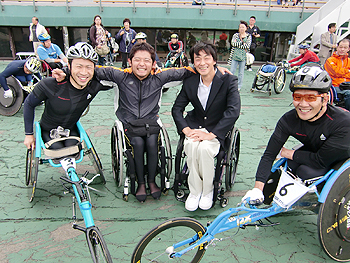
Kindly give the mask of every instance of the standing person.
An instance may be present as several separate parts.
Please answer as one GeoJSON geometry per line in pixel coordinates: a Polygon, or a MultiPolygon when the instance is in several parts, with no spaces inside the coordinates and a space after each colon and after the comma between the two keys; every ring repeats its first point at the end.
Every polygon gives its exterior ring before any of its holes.
{"type": "Polygon", "coordinates": [[[51,37],[49,34],[45,33],[38,36],[39,41],[41,41],[41,44],[38,48],[37,52],[40,60],[42,60],[48,63],[51,68],[51,69],[60,68],[67,65],[68,61],[66,57],[61,50],[59,46],[51,42],[51,37]]]}
{"type": "Polygon", "coordinates": [[[98,54],[99,58],[98,61],[98,65],[104,65],[104,59],[106,54],[107,56],[109,50],[107,49],[105,47],[107,47],[107,37],[108,31],[104,29],[103,25],[102,24],[101,16],[97,15],[94,17],[94,21],[92,25],[89,32],[91,44],[93,48],[97,49],[96,48],[101,50],[102,53],[104,47],[106,50],[104,51],[107,52],[104,56],[103,53],[98,54]]]}
{"type": "Polygon", "coordinates": [[[327,59],[332,56],[332,54],[336,48],[337,46],[337,37],[334,33],[336,32],[336,23],[330,23],[328,26],[328,31],[322,34],[321,36],[320,43],[320,47],[318,55],[319,56],[321,65],[324,65],[327,59]]]}
{"type": "Polygon", "coordinates": [[[272,165],[279,152],[281,156],[288,159],[287,162],[289,171],[304,181],[324,175],[333,165],[350,157],[350,113],[332,105],[328,104],[329,97],[328,93],[332,84],[331,79],[327,73],[319,66],[305,66],[293,76],[289,87],[292,93],[294,108],[283,115],[278,122],[259,164],[256,174],[256,180],[254,188],[246,193],[242,200],[249,198],[250,204],[257,204],[262,203],[264,199],[263,190],[266,182],[268,182],[272,165]],[[291,135],[303,144],[301,148],[294,150],[285,148],[284,144],[291,135]]]}
{"type": "Polygon", "coordinates": [[[244,70],[246,62],[246,54],[249,50],[251,45],[252,39],[251,35],[246,32],[247,30],[248,24],[244,21],[240,20],[239,28],[238,33],[235,33],[232,38],[231,43],[232,47],[229,59],[228,60],[228,64],[231,65],[231,72],[235,75],[236,70],[238,65],[239,68],[238,79],[238,90],[241,90],[243,84],[244,70]]]}
{"type": "Polygon", "coordinates": [[[32,75],[34,74],[40,79],[41,79],[40,70],[41,66],[41,62],[35,57],[31,57],[26,60],[15,60],[9,63],[6,67],[4,71],[0,73],[0,84],[2,88],[3,86],[4,92],[4,98],[11,98],[13,97],[12,90],[8,87],[6,79],[11,76],[13,76],[26,85],[32,81],[32,75]]]}
{"type": "Polygon", "coordinates": [[[199,207],[203,210],[211,209],[213,202],[214,158],[218,153],[221,146],[224,147],[225,136],[233,127],[240,114],[240,98],[237,86],[237,77],[232,75],[227,74],[223,75],[216,69],[217,55],[215,48],[212,44],[200,42],[191,48],[190,53],[191,60],[198,74],[185,79],[181,90],[176,100],[172,109],[172,115],[176,124],[179,134],[185,135],[184,148],[187,158],[189,173],[188,181],[190,193],[184,205],[188,211],[194,211],[199,207]],[[185,119],[183,115],[185,109],[188,104],[192,104],[194,109],[188,113],[185,119]]]}
{"type": "Polygon", "coordinates": [[[131,23],[130,19],[126,18],[122,21],[124,26],[123,28],[119,30],[115,37],[117,42],[119,42],[119,51],[121,52],[122,58],[122,68],[127,68],[127,63],[130,51],[134,44],[135,43],[136,31],[131,28],[130,27],[131,23]]]}
{"type": "Polygon", "coordinates": [[[38,56],[37,51],[38,46],[39,48],[40,42],[38,38],[39,35],[45,33],[47,34],[48,33],[44,26],[39,23],[39,19],[38,18],[34,16],[32,19],[32,23],[30,23],[29,31],[30,31],[29,37],[29,41],[32,42],[33,42],[33,48],[36,55],[37,56],[38,56]]]}
{"type": "MultiPolygon", "coordinates": [[[[260,28],[255,25],[256,19],[256,17],[255,16],[251,16],[249,20],[249,24],[247,29],[247,33],[251,34],[252,40],[250,48],[250,53],[255,56],[255,51],[257,47],[257,42],[256,38],[259,38],[260,36],[260,28]]],[[[247,70],[252,72],[251,65],[247,65],[247,70]]]]}

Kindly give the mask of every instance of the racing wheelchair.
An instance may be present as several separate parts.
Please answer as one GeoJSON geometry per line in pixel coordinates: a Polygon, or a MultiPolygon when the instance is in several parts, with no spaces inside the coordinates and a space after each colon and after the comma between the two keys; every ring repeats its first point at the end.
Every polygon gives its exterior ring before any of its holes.
{"type": "Polygon", "coordinates": [[[54,139],[44,144],[41,133],[41,128],[39,122],[35,122],[35,149],[28,149],[26,159],[26,168],[25,183],[29,188],[29,202],[32,202],[34,198],[37,185],[39,165],[47,163],[54,167],[61,167],[60,159],[67,156],[73,156],[77,158],[76,163],[82,162],[85,155],[88,155],[97,173],[100,183],[105,184],[105,179],[103,174],[101,161],[89,137],[78,120],[77,125],[80,136],[78,137],[66,137],[66,131],[58,127],[56,132],[63,135],[62,138],[54,139]],[[63,141],[67,139],[73,139],[77,140],[76,146],[66,147],[57,150],[48,149],[50,145],[58,141],[63,141]],[[46,158],[42,158],[42,151],[44,152],[46,158]]]}
{"type": "Polygon", "coordinates": [[[182,67],[187,66],[189,65],[187,56],[186,55],[184,51],[179,52],[179,53],[175,50],[171,51],[170,51],[167,56],[164,65],[165,68],[178,67],[182,67]]]}
{"type": "MultiPolygon", "coordinates": [[[[333,104],[339,107],[345,108],[345,104],[344,95],[339,93],[334,86],[331,86],[331,88],[329,92],[329,103],[332,104],[333,104]]],[[[349,90],[350,88],[350,82],[344,82],[339,85],[339,89],[342,90],[349,90]]]]}
{"type": "MultiPolygon", "coordinates": [[[[240,134],[238,129],[234,127],[226,136],[225,145],[226,151],[221,147],[216,157],[214,183],[213,206],[218,199],[221,207],[226,207],[228,203],[228,199],[224,197],[225,190],[230,191],[235,181],[239,156],[240,144],[240,134]],[[225,189],[222,186],[223,176],[225,179],[225,189]]],[[[188,188],[188,178],[189,172],[186,160],[186,155],[184,151],[184,144],[185,136],[181,136],[177,146],[175,161],[175,178],[173,187],[175,198],[179,201],[185,202],[189,193],[188,188]]]]}
{"type": "Polygon", "coordinates": [[[284,90],[286,79],[286,74],[285,69],[283,65],[283,62],[278,62],[277,64],[269,62],[267,62],[267,63],[260,66],[256,74],[252,85],[251,92],[257,91],[267,93],[271,96],[272,94],[272,90],[270,86],[271,85],[273,85],[274,90],[276,94],[280,94],[284,90]],[[267,88],[264,90],[262,89],[267,88]]]}
{"type": "MultiPolygon", "coordinates": [[[[127,136],[124,133],[123,123],[117,119],[114,124],[111,131],[111,151],[113,178],[119,188],[124,182],[123,199],[124,201],[128,201],[129,189],[131,194],[135,195],[136,191],[135,187],[137,180],[135,169],[135,163],[133,157],[133,150],[131,146],[128,142],[127,136]]],[[[170,177],[172,169],[172,159],[170,142],[168,134],[160,119],[158,119],[158,123],[161,128],[158,139],[158,158],[157,173],[161,175],[156,177],[156,181],[161,180],[158,184],[163,194],[167,195],[170,188],[170,177]]],[[[145,172],[147,173],[147,169],[145,168],[145,172]]]]}
{"type": "Polygon", "coordinates": [[[271,222],[268,217],[292,210],[302,201],[302,197],[312,193],[316,193],[316,199],[320,204],[318,214],[317,228],[319,240],[326,254],[334,260],[341,262],[350,261],[350,242],[349,221],[350,199],[350,182],[349,178],[350,168],[350,159],[336,165],[323,176],[310,180],[308,184],[293,176],[287,172],[287,161],[284,157],[275,163],[270,172],[275,173],[279,169],[280,178],[276,190],[270,198],[273,204],[261,207],[249,204],[247,200],[234,208],[230,208],[219,215],[205,228],[199,221],[189,218],[176,218],[167,220],[150,230],[139,242],[133,252],[131,261],[132,263],[148,261],[155,258],[160,262],[167,262],[175,259],[191,262],[199,262],[208,248],[212,245],[214,240],[221,241],[222,239],[215,238],[216,234],[235,228],[242,229],[252,226],[256,228],[278,225],[278,223],[271,222]],[[264,218],[268,223],[262,222],[264,218]]]}

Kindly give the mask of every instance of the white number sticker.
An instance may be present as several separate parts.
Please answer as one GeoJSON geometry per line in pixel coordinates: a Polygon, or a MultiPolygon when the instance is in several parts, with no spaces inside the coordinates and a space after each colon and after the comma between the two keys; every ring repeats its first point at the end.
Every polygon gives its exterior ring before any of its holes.
{"type": "Polygon", "coordinates": [[[74,158],[65,158],[59,162],[61,163],[61,164],[64,170],[67,172],[67,171],[70,167],[74,167],[72,168],[76,169],[76,163],[74,158]]]}

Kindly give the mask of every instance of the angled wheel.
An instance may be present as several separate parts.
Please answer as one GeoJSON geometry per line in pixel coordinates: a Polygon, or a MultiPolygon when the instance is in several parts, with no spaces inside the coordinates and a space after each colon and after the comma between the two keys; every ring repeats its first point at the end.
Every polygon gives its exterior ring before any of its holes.
{"type": "Polygon", "coordinates": [[[100,179],[100,183],[106,184],[105,178],[103,172],[102,164],[98,155],[89,137],[90,142],[92,146],[92,147],[85,152],[89,157],[89,158],[91,161],[93,166],[94,166],[96,173],[100,174],[100,176],[98,178],[100,179]]]}
{"type": "Polygon", "coordinates": [[[257,73],[256,73],[252,86],[253,91],[254,89],[258,90],[262,90],[267,83],[268,85],[268,80],[263,76],[257,73]]]}
{"type": "Polygon", "coordinates": [[[23,91],[21,86],[18,82],[17,79],[12,76],[6,79],[9,89],[12,90],[13,98],[4,98],[4,89],[0,87],[0,114],[6,116],[12,116],[17,113],[20,109],[22,105],[24,96],[23,91]]]}
{"type": "Polygon", "coordinates": [[[166,262],[170,261],[179,262],[199,262],[202,258],[205,252],[204,246],[200,246],[190,251],[179,258],[170,259],[166,250],[174,244],[181,241],[194,237],[194,240],[176,249],[178,251],[185,248],[185,247],[201,237],[205,232],[204,226],[196,220],[189,218],[174,218],[176,219],[171,219],[162,223],[151,230],[140,240],[133,252],[131,261],[132,263],[145,262],[166,262]]]}
{"type": "Polygon", "coordinates": [[[34,151],[32,149],[28,149],[27,151],[26,160],[26,169],[25,182],[26,186],[28,186],[30,182],[32,174],[34,164],[33,159],[34,155],[34,151]]]}
{"type": "Polygon", "coordinates": [[[276,94],[280,94],[284,89],[286,80],[286,73],[284,69],[283,68],[279,68],[277,71],[275,78],[274,85],[274,89],[276,94]]]}
{"type": "Polygon", "coordinates": [[[32,163],[31,173],[29,174],[30,176],[28,182],[29,180],[28,187],[28,194],[29,202],[32,202],[34,198],[37,184],[38,172],[39,163],[39,159],[38,157],[34,157],[34,161],[32,163]]]}
{"type": "Polygon", "coordinates": [[[86,230],[86,237],[89,248],[93,261],[94,262],[98,263],[102,262],[111,263],[112,259],[108,249],[105,241],[101,233],[96,226],[92,228],[86,230]]]}
{"type": "Polygon", "coordinates": [[[226,163],[227,163],[226,167],[225,180],[225,184],[226,190],[230,191],[235,181],[236,176],[237,172],[237,166],[239,158],[240,146],[240,134],[238,129],[234,128],[232,132],[231,137],[230,146],[227,155],[226,163]]]}
{"type": "Polygon", "coordinates": [[[334,260],[341,262],[350,261],[350,236],[349,225],[350,203],[350,182],[349,180],[350,166],[337,178],[330,190],[324,203],[320,207],[318,218],[318,233],[321,244],[326,254],[334,260]]]}
{"type": "Polygon", "coordinates": [[[123,176],[123,162],[122,141],[121,135],[116,126],[113,126],[111,132],[111,148],[112,168],[113,176],[115,181],[119,188],[122,184],[123,176]]]}
{"type": "Polygon", "coordinates": [[[189,65],[187,56],[184,54],[183,56],[182,63],[183,68],[184,67],[189,65]]]}

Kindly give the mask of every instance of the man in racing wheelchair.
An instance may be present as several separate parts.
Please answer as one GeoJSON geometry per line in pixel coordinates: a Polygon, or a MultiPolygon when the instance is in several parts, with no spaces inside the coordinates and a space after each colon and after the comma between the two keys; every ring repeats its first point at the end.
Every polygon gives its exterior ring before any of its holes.
{"type": "MultiPolygon", "coordinates": [[[[69,61],[68,66],[70,72],[64,81],[59,83],[53,78],[46,78],[40,81],[35,87],[33,91],[26,99],[24,103],[24,110],[25,138],[24,143],[28,149],[34,149],[34,145],[35,139],[33,133],[34,110],[36,106],[40,105],[42,101],[45,101],[45,108],[40,121],[43,141],[46,143],[58,137],[79,136],[78,128],[76,124],[87,107],[100,90],[105,90],[113,88],[108,86],[103,86],[100,82],[93,78],[95,65],[98,61],[98,56],[90,44],[80,42],[68,48],[67,55],[69,61]]],[[[62,142],[56,142],[51,145],[49,149],[58,149],[71,146],[76,144],[77,140],[66,140],[62,142]]]]}
{"type": "Polygon", "coordinates": [[[188,61],[186,56],[184,52],[184,47],[183,42],[178,40],[178,35],[174,33],[174,34],[171,35],[171,40],[168,44],[169,51],[170,51],[166,58],[165,67],[173,67],[188,66],[188,61]]]}
{"type": "Polygon", "coordinates": [[[0,73],[0,84],[4,91],[4,95],[3,93],[4,98],[13,98],[12,90],[8,87],[6,79],[12,75],[20,81],[24,85],[22,86],[26,86],[31,82],[33,78],[34,73],[40,80],[41,78],[40,71],[41,65],[40,61],[35,57],[30,57],[26,60],[15,60],[9,63],[6,67],[4,71],[0,73]]]}
{"type": "Polygon", "coordinates": [[[224,147],[225,136],[233,127],[240,114],[240,98],[238,90],[238,80],[236,76],[226,74],[222,75],[216,68],[217,58],[217,54],[214,45],[207,43],[200,42],[191,48],[190,53],[191,60],[194,64],[196,71],[200,74],[185,79],[181,90],[176,100],[172,109],[172,115],[176,124],[179,134],[186,136],[184,143],[184,149],[187,156],[187,163],[189,170],[189,174],[188,181],[190,193],[184,205],[188,211],[194,211],[199,207],[204,210],[210,209],[213,204],[213,198],[214,160],[215,156],[219,153],[220,147],[224,147]],[[194,108],[184,119],[183,113],[186,107],[190,102],[194,108]]]}
{"type": "Polygon", "coordinates": [[[272,164],[278,154],[288,159],[288,170],[306,184],[310,183],[316,178],[323,176],[333,165],[350,157],[350,113],[342,109],[328,104],[328,95],[331,85],[331,79],[327,73],[319,66],[305,66],[296,73],[293,77],[290,84],[290,89],[293,94],[293,101],[294,109],[284,114],[278,122],[265,151],[260,161],[256,174],[256,180],[254,188],[248,191],[242,199],[242,201],[248,199],[251,204],[261,204],[264,200],[268,203],[269,196],[274,190],[269,189],[270,178],[274,177],[273,181],[278,181],[279,175],[271,174],[271,170],[272,164]],[[290,135],[301,142],[304,145],[298,149],[288,149],[283,146],[290,135]]]}

